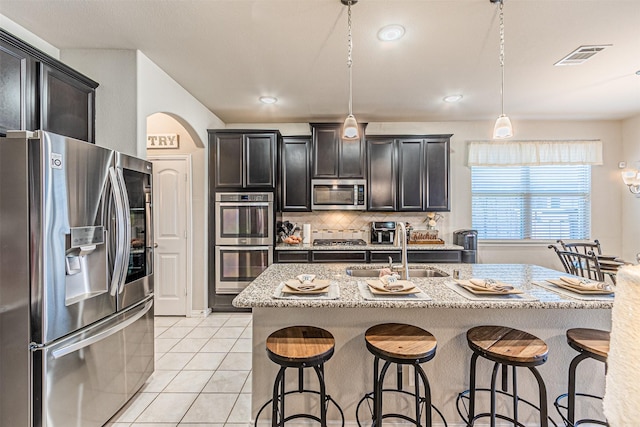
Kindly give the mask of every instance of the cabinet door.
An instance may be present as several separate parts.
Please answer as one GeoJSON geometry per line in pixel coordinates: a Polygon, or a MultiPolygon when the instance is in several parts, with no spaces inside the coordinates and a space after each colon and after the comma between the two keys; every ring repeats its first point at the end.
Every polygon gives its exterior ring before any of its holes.
{"type": "Polygon", "coordinates": [[[399,181],[398,210],[403,211],[423,211],[424,191],[425,162],[424,139],[400,139],[398,142],[398,171],[399,181]]]}
{"type": "Polygon", "coordinates": [[[387,211],[395,211],[397,206],[396,199],[397,175],[397,170],[396,152],[394,139],[386,139],[368,139],[367,144],[368,186],[368,210],[387,211]]]}
{"type": "Polygon", "coordinates": [[[311,141],[309,137],[283,137],[282,142],[281,159],[282,163],[281,174],[281,211],[311,211],[310,183],[310,167],[311,141]]]}
{"type": "Polygon", "coordinates": [[[311,262],[318,263],[328,262],[337,263],[343,262],[360,263],[367,263],[367,251],[343,251],[339,250],[335,251],[311,251],[311,262]]]}
{"type": "Polygon", "coordinates": [[[301,251],[275,250],[276,258],[276,263],[309,263],[309,251],[301,251]]]}
{"type": "Polygon", "coordinates": [[[338,178],[339,174],[339,157],[340,131],[340,125],[336,124],[320,125],[312,125],[313,162],[313,178],[338,178]]]}
{"type": "Polygon", "coordinates": [[[44,64],[40,62],[40,127],[44,130],[89,142],[94,142],[94,104],[95,90],[82,82],[44,64]]]}
{"type": "Polygon", "coordinates": [[[245,161],[245,179],[244,183],[246,188],[261,187],[266,187],[275,188],[275,161],[276,139],[275,134],[246,134],[244,138],[246,160],[245,161]]]}
{"type": "Polygon", "coordinates": [[[443,140],[427,141],[426,146],[426,171],[425,210],[430,211],[450,211],[449,186],[449,138],[443,140]]]}
{"type": "Polygon", "coordinates": [[[31,130],[35,128],[33,121],[33,85],[33,77],[32,68],[35,62],[26,53],[0,40],[0,136],[4,136],[7,130],[31,130]]]}
{"type": "Polygon", "coordinates": [[[218,188],[242,188],[243,184],[243,134],[214,134],[214,148],[213,152],[215,156],[215,186],[218,188]]]}
{"type": "MultiPolygon", "coordinates": [[[[365,145],[363,141],[365,141],[364,133],[365,129],[363,125],[359,124],[360,133],[361,137],[357,140],[344,140],[340,139],[339,144],[339,178],[365,178],[365,145]]],[[[340,135],[342,130],[342,124],[338,128],[338,135],[340,135]]]]}

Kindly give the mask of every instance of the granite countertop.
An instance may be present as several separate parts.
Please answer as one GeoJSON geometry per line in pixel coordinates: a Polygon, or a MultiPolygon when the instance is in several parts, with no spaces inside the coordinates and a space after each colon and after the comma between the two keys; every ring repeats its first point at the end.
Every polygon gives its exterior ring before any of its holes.
{"type": "Polygon", "coordinates": [[[452,277],[410,278],[421,290],[431,297],[431,300],[413,301],[396,297],[398,301],[374,301],[366,300],[361,296],[357,286],[358,282],[367,279],[360,277],[353,277],[346,275],[346,268],[359,269],[387,267],[381,264],[295,264],[277,263],[270,266],[232,301],[235,307],[310,308],[480,308],[583,309],[610,309],[613,305],[613,301],[599,301],[574,299],[533,284],[532,282],[558,278],[568,274],[534,265],[514,264],[410,264],[410,268],[442,270],[451,276],[454,269],[459,270],[461,280],[474,277],[495,279],[511,284],[539,300],[536,301],[476,301],[467,299],[447,287],[444,282],[452,282],[452,277]],[[318,279],[329,279],[337,283],[340,289],[340,297],[334,300],[310,299],[277,299],[273,298],[277,286],[283,281],[304,273],[315,274],[318,279]]]}
{"type": "MultiPolygon", "coordinates": [[[[325,251],[329,250],[336,251],[357,251],[368,250],[391,251],[400,251],[401,248],[392,244],[379,244],[353,245],[319,246],[314,246],[311,244],[302,244],[292,245],[283,243],[279,243],[275,246],[275,250],[304,250],[325,251]]],[[[407,250],[464,250],[462,246],[444,243],[446,244],[411,244],[407,245],[407,250]]]]}

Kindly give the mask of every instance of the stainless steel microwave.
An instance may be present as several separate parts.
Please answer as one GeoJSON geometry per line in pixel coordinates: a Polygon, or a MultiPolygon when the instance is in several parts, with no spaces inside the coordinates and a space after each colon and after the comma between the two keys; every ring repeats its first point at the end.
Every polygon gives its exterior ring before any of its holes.
{"type": "Polygon", "coordinates": [[[362,179],[314,179],[312,182],[312,210],[366,210],[366,180],[362,179]]]}

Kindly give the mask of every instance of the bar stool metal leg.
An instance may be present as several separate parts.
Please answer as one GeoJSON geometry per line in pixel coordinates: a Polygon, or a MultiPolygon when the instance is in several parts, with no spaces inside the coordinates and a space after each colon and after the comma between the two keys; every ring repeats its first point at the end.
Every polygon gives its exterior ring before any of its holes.
{"type": "Polygon", "coordinates": [[[538,383],[539,390],[540,408],[540,427],[548,427],[547,397],[546,388],[545,384],[541,376],[538,371],[535,367],[529,367],[529,369],[534,375],[538,383]]]}
{"type": "Polygon", "coordinates": [[[284,418],[284,395],[283,391],[284,385],[285,367],[281,367],[278,373],[274,382],[272,401],[272,427],[276,427],[281,426],[281,421],[279,421],[278,412],[279,405],[280,407],[281,418],[284,418]]]}
{"type": "Polygon", "coordinates": [[[476,370],[477,360],[479,355],[474,352],[471,358],[470,377],[470,387],[469,396],[470,400],[469,405],[469,424],[467,425],[472,425],[472,421],[475,417],[476,388],[476,370]]]}
{"type": "Polygon", "coordinates": [[[580,353],[571,361],[569,369],[568,385],[567,408],[567,417],[569,422],[572,427],[575,421],[575,409],[576,387],[576,372],[578,364],[585,359],[589,358],[589,355],[584,353],[580,353]]]}

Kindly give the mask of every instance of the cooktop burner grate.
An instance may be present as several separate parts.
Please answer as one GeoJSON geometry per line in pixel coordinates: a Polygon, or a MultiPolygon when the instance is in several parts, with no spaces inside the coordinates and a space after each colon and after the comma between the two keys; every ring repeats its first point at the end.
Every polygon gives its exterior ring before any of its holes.
{"type": "Polygon", "coordinates": [[[313,246],[362,246],[367,245],[365,241],[361,239],[315,239],[313,242],[313,246]]]}

